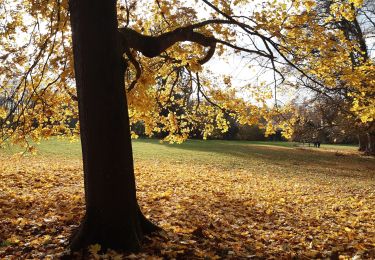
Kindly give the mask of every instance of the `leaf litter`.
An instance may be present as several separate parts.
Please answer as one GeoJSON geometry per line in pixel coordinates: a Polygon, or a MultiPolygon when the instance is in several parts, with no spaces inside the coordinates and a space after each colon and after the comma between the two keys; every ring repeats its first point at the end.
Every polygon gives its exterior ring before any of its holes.
{"type": "MultiPolygon", "coordinates": [[[[375,259],[375,168],[373,159],[361,163],[343,158],[336,167],[327,167],[327,164],[315,165],[311,162],[291,163],[275,163],[257,158],[247,160],[237,157],[230,158],[230,163],[204,162],[191,158],[184,162],[176,153],[176,158],[136,158],[135,167],[138,199],[145,215],[165,230],[156,236],[147,237],[142,252],[129,254],[114,251],[100,252],[100,245],[92,245],[89,249],[92,259],[193,259],[311,259],[320,258],[343,259],[375,259]]],[[[80,160],[55,156],[45,157],[14,157],[0,155],[0,258],[11,259],[56,259],[66,253],[71,233],[79,224],[84,212],[82,169],[80,160]]],[[[308,151],[293,150],[289,153],[304,153],[309,156],[308,151]]]]}

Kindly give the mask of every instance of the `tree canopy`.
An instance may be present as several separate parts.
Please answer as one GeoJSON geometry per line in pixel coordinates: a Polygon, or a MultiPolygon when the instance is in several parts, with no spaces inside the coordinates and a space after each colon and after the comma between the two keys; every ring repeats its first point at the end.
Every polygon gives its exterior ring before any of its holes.
{"type": "MultiPolygon", "coordinates": [[[[369,54],[364,55],[363,43],[352,35],[345,35],[345,30],[336,25],[355,23],[364,2],[356,0],[333,1],[329,7],[321,6],[320,1],[274,1],[259,3],[255,1],[146,1],[133,1],[117,1],[119,30],[122,40],[124,58],[129,64],[125,77],[131,124],[143,122],[147,136],[162,131],[168,132],[167,141],[178,142],[185,140],[191,131],[198,130],[205,137],[209,136],[215,127],[225,132],[229,126],[224,114],[229,114],[242,124],[262,124],[270,133],[281,126],[286,136],[290,136],[295,119],[281,115],[297,113],[287,104],[282,104],[278,96],[281,87],[299,87],[298,77],[310,82],[309,88],[316,92],[329,96],[333,93],[341,93],[350,104],[352,115],[358,122],[367,123],[373,121],[375,112],[374,95],[374,62],[369,54]],[[230,75],[221,75],[212,70],[216,67],[212,66],[214,54],[224,60],[233,56],[246,60],[246,69],[257,72],[254,81],[240,83],[230,75]],[[176,114],[176,106],[185,108],[176,114]],[[273,79],[265,81],[264,74],[273,79]],[[269,102],[272,97],[276,102],[269,102]]],[[[78,133],[77,110],[68,4],[68,0],[42,1],[21,0],[17,1],[2,0],[1,4],[0,91],[0,122],[2,138],[27,145],[28,138],[37,139],[54,135],[74,135],[78,133]]]]}

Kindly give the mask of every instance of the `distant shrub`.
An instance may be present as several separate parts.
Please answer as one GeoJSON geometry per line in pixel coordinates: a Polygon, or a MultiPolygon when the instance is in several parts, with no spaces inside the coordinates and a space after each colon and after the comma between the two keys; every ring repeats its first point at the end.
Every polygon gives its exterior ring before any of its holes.
{"type": "Polygon", "coordinates": [[[264,130],[259,128],[260,127],[253,125],[255,126],[243,125],[239,125],[238,127],[238,131],[236,137],[237,140],[259,141],[263,141],[268,139],[264,136],[264,130]]]}

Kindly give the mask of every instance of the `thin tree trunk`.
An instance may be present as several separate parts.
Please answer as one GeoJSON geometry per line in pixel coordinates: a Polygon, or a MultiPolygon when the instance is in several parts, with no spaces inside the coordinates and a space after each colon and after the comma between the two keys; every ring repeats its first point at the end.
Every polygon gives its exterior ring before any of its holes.
{"type": "Polygon", "coordinates": [[[144,233],[154,231],[156,227],[147,220],[142,214],[137,203],[128,112],[124,84],[124,74],[125,66],[120,51],[117,31],[116,0],[70,0],[70,6],[76,81],[77,89],[82,147],[86,206],[86,213],[79,229],[71,241],[71,249],[74,251],[92,244],[99,244],[104,248],[121,249],[134,251],[139,250],[144,233]]]}
{"type": "Polygon", "coordinates": [[[367,152],[371,155],[375,155],[375,133],[369,133],[367,134],[368,136],[368,148],[367,152]]]}
{"type": "Polygon", "coordinates": [[[368,144],[368,139],[366,134],[358,134],[359,147],[358,150],[362,152],[366,152],[368,144]]]}

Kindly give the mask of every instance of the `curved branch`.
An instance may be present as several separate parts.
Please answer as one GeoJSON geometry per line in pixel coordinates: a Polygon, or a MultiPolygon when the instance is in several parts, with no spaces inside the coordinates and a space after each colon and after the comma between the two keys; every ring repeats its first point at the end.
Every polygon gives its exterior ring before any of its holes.
{"type": "Polygon", "coordinates": [[[164,33],[158,36],[151,36],[143,35],[132,29],[128,28],[120,28],[119,31],[122,42],[123,48],[123,53],[128,48],[134,49],[141,52],[145,56],[151,58],[155,57],[159,55],[166,50],[178,42],[187,41],[193,42],[201,45],[210,48],[207,53],[205,57],[198,62],[201,64],[203,64],[209,60],[213,55],[215,51],[216,45],[216,39],[212,36],[207,36],[201,33],[194,31],[192,26],[185,27],[179,28],[170,32],[164,33]]]}

